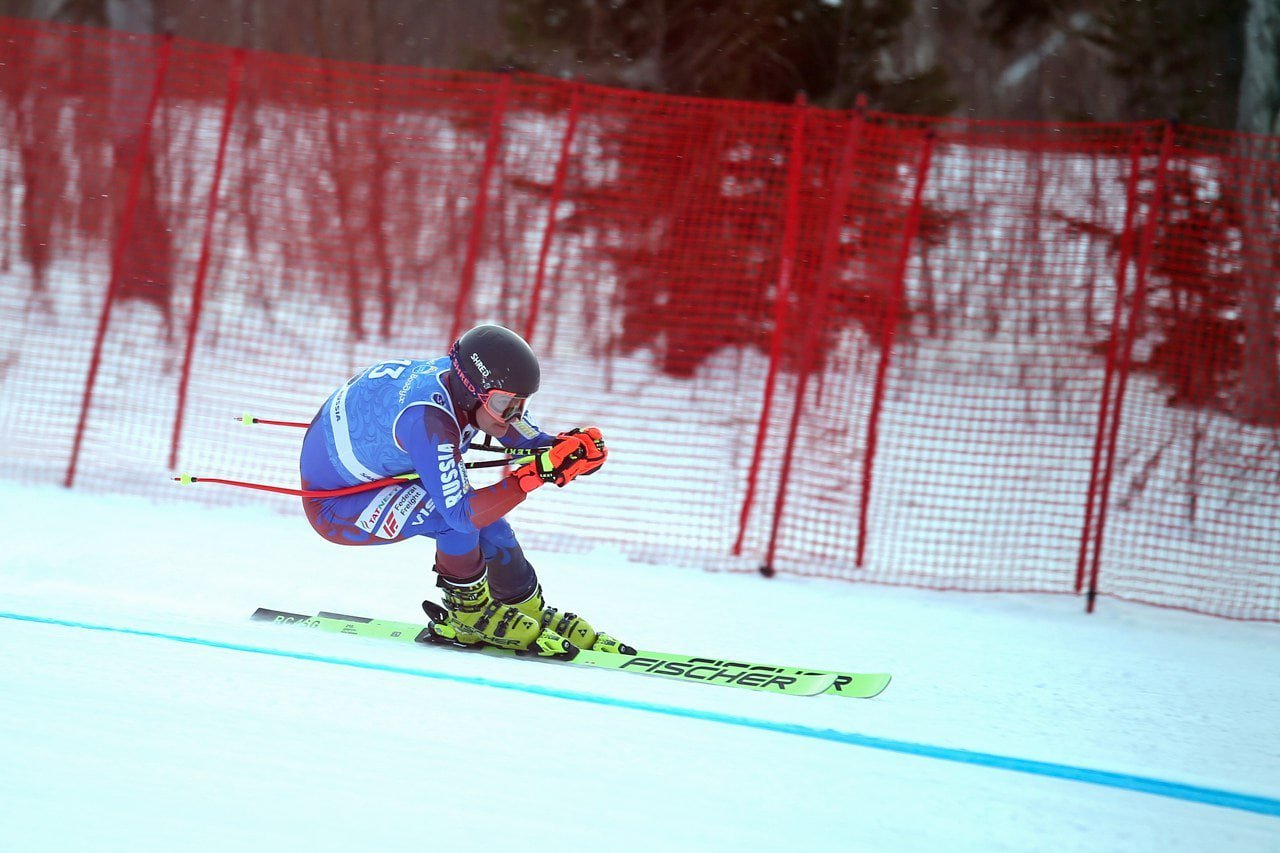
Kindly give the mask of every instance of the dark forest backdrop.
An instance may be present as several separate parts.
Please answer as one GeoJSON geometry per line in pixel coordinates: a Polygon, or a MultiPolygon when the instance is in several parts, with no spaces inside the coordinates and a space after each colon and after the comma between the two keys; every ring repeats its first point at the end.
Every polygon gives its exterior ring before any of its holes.
{"type": "MultiPolygon", "coordinates": [[[[1175,117],[1194,125],[1246,129],[1237,115],[1250,0],[765,0],[468,0],[450,3],[409,0],[0,0],[0,14],[149,32],[170,31],[187,38],[235,46],[383,64],[489,71],[506,67],[662,93],[788,101],[800,90],[820,106],[849,107],[859,92],[867,92],[872,107],[889,111],[999,119],[1124,121],[1175,117]]],[[[1260,16],[1280,25],[1278,0],[1252,0],[1260,16]]],[[[1275,86],[1274,58],[1268,75],[1275,86]]]]}

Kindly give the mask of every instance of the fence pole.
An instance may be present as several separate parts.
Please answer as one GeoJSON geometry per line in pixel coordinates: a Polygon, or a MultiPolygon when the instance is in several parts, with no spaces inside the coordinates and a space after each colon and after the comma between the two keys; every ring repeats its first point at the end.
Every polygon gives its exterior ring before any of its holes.
{"type": "Polygon", "coordinates": [[[169,470],[176,469],[196,338],[202,312],[214,225],[218,210],[218,201],[229,136],[239,95],[245,60],[245,50],[237,49],[232,52],[228,74],[228,85],[221,129],[213,176],[206,207],[206,216],[187,327],[183,362],[182,362],[168,464],[169,470]]]}
{"type": "Polygon", "coordinates": [[[1124,307],[1128,268],[1132,259],[1134,243],[1134,221],[1138,204],[1138,186],[1141,174],[1145,132],[1144,128],[1136,128],[1133,133],[1130,145],[1130,170],[1126,186],[1126,206],[1119,246],[1119,256],[1115,274],[1115,292],[1113,312],[1106,354],[1103,386],[1099,408],[1074,586],[1075,594],[1082,592],[1089,555],[1096,529],[1097,518],[1095,512],[1102,479],[1107,434],[1110,421],[1124,307]]]}
{"type": "Polygon", "coordinates": [[[491,178],[503,140],[503,126],[512,86],[512,74],[506,71],[499,81],[491,113],[482,168],[478,184],[472,222],[452,324],[448,341],[456,340],[461,333],[466,310],[472,291],[486,216],[491,178]]]}
{"type": "Polygon", "coordinates": [[[1160,219],[1163,213],[1167,179],[1168,162],[1171,158],[1175,124],[1171,121],[1165,121],[1157,168],[1153,201],[1144,230],[1137,266],[1134,292],[1118,368],[1114,413],[1110,426],[1104,470],[1098,502],[1099,506],[1096,527],[1096,535],[1088,586],[1086,612],[1093,613],[1097,592],[1111,482],[1113,477],[1115,456],[1126,388],[1132,364],[1132,352],[1136,337],[1139,319],[1145,307],[1145,298],[1150,262],[1160,219]]]}
{"type": "Polygon", "coordinates": [[[525,340],[531,340],[536,327],[549,252],[555,236],[558,207],[563,195],[571,151],[575,137],[581,105],[582,85],[572,82],[568,116],[550,196],[547,220],[539,252],[528,318],[523,331],[525,340]]]}
{"type": "MultiPolygon", "coordinates": [[[[774,299],[774,326],[764,392],[751,463],[748,469],[746,491],[740,511],[739,528],[732,552],[734,556],[740,555],[757,486],[759,467],[767,434],[787,318],[787,305],[790,298],[794,263],[798,245],[799,221],[799,197],[805,163],[805,124],[808,107],[804,93],[798,93],[791,112],[790,143],[784,205],[784,225],[780,250],[777,289],[774,299]]],[[[768,574],[770,569],[762,566],[762,571],[768,574]]]]}
{"type": "MultiPolygon", "coordinates": [[[[95,335],[95,339],[70,456],[63,483],[66,488],[73,487],[89,412],[91,408],[111,311],[118,289],[124,249],[130,238],[147,155],[150,147],[154,119],[166,77],[172,49],[173,35],[165,35],[160,41],[157,53],[155,77],[141,132],[137,140],[125,201],[120,218],[113,248],[109,280],[95,335]]],[[[114,38],[123,38],[122,34],[114,34],[114,38]]]]}
{"type": "Polygon", "coordinates": [[[827,306],[833,282],[839,277],[838,260],[841,232],[852,187],[852,165],[865,118],[865,101],[860,99],[859,105],[851,114],[843,141],[835,178],[833,199],[829,209],[818,270],[818,288],[811,310],[812,319],[804,324],[803,341],[800,350],[797,379],[784,449],[778,490],[776,494],[769,538],[764,561],[761,570],[767,577],[773,575],[776,549],[784,514],[798,431],[812,365],[816,330],[826,327],[827,306]]]}
{"type": "Polygon", "coordinates": [[[888,373],[901,310],[907,299],[905,281],[911,245],[920,228],[923,205],[923,194],[929,172],[935,139],[934,131],[930,130],[925,133],[917,173],[917,180],[904,229],[904,234],[897,265],[894,285],[896,289],[885,312],[881,356],[878,364],[867,428],[857,533],[855,565],[860,568],[864,565],[870,500],[872,488],[874,461],[878,443],[879,422],[886,390],[888,373]]]}

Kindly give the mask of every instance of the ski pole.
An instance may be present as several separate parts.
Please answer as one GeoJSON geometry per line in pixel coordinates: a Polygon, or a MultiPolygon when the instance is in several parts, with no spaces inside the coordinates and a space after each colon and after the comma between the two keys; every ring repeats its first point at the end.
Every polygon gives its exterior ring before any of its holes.
{"type": "Polygon", "coordinates": [[[305,429],[310,427],[309,423],[287,421],[273,420],[258,418],[247,413],[235,418],[235,420],[242,423],[247,426],[258,424],[267,425],[292,427],[305,429]]]}
{"type": "Polygon", "coordinates": [[[381,488],[419,478],[417,474],[406,474],[332,490],[318,490],[294,488],[220,478],[200,477],[188,474],[183,474],[170,479],[183,484],[212,483],[301,497],[336,497],[381,488]]]}
{"type": "MultiPolygon", "coordinates": [[[[337,497],[381,488],[417,479],[420,475],[409,472],[368,482],[331,490],[302,489],[220,478],[214,478],[182,474],[170,479],[183,484],[212,483],[302,497],[337,497]]],[[[478,462],[464,463],[464,467],[469,469],[495,467],[511,464],[523,464],[533,460],[532,454],[516,457],[478,462]]]]}
{"type": "MultiPolygon", "coordinates": [[[[254,425],[266,425],[281,426],[306,429],[310,427],[310,423],[276,420],[261,418],[246,413],[234,419],[247,426],[254,425]]],[[[492,445],[489,441],[490,436],[486,436],[486,440],[483,444],[474,442],[470,443],[469,448],[488,452],[510,454],[524,453],[525,450],[514,448],[508,448],[497,445],[492,445]]],[[[507,463],[503,461],[494,461],[483,463],[468,463],[467,467],[491,467],[507,463]]]]}

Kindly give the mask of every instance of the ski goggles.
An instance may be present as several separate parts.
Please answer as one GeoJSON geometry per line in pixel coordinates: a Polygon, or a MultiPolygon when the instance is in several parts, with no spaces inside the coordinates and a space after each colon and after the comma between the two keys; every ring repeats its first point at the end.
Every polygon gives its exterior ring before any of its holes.
{"type": "Polygon", "coordinates": [[[520,396],[508,391],[495,389],[479,393],[479,398],[481,403],[490,416],[505,424],[523,415],[528,400],[527,396],[520,396]]]}

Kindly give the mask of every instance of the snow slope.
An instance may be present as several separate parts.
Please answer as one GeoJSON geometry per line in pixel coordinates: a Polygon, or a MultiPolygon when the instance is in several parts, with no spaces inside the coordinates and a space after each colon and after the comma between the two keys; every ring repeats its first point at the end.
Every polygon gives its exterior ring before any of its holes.
{"type": "Polygon", "coordinates": [[[412,620],[430,589],[430,542],[351,550],[320,541],[303,520],[247,508],[209,508],[0,484],[0,692],[0,848],[7,850],[331,850],[516,845],[523,850],[1207,850],[1280,850],[1279,626],[1226,621],[1111,602],[1093,617],[1072,597],[965,595],[791,578],[771,580],[630,563],[614,552],[531,554],[550,597],[636,645],[794,664],[892,671],[896,681],[876,700],[783,697],[382,643],[249,622],[255,606],[412,620]]]}

